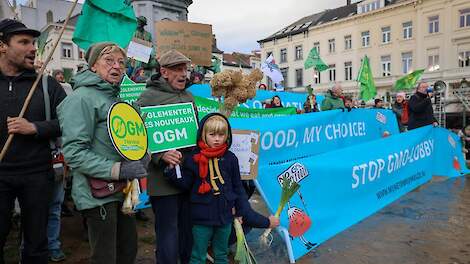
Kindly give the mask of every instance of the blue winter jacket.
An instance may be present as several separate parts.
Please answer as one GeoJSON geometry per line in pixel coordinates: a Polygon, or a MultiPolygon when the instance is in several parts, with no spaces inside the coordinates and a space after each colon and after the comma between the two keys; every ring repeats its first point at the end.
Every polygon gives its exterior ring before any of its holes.
{"type": "MultiPolygon", "coordinates": [[[[198,165],[193,159],[194,155],[199,153],[201,149],[197,148],[188,155],[186,155],[181,167],[182,173],[182,177],[178,179],[176,175],[175,169],[165,169],[165,176],[178,187],[190,191],[191,215],[193,224],[211,226],[220,226],[232,223],[234,216],[232,212],[233,207],[236,211],[236,216],[242,216],[244,220],[254,227],[265,227],[269,226],[269,219],[253,211],[250,205],[240,177],[238,161],[237,157],[231,151],[227,150],[223,156],[218,160],[219,168],[225,183],[221,184],[216,181],[221,193],[215,196],[212,189],[210,192],[203,194],[198,193],[198,189],[201,183],[198,165]]],[[[220,114],[214,113],[206,116],[200,122],[198,134],[198,141],[201,137],[201,131],[204,124],[209,117],[220,114]]],[[[227,143],[230,148],[232,135],[229,125],[229,134],[227,143]]]]}

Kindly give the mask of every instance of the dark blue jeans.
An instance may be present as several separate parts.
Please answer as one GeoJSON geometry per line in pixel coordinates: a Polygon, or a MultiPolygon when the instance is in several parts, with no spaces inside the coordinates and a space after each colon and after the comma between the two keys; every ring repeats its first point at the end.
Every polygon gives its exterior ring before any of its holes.
{"type": "Polygon", "coordinates": [[[27,264],[31,263],[38,264],[48,264],[48,253],[47,226],[51,191],[53,183],[53,170],[44,172],[26,175],[18,175],[10,176],[0,175],[0,263],[4,264],[3,251],[11,225],[11,214],[14,204],[15,197],[17,198],[21,209],[21,223],[23,231],[23,248],[21,254],[22,263],[27,264]]]}
{"type": "Polygon", "coordinates": [[[192,237],[189,202],[189,195],[185,193],[186,194],[182,194],[163,196],[152,196],[149,198],[155,215],[155,222],[156,244],[157,249],[156,254],[156,264],[177,264],[179,258],[181,264],[188,264],[190,259],[192,244],[192,237]]]}

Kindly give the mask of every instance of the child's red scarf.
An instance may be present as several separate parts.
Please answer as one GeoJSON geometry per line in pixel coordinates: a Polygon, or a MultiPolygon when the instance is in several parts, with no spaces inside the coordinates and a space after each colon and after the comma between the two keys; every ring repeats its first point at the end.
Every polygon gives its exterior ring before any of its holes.
{"type": "Polygon", "coordinates": [[[209,159],[214,158],[218,158],[222,157],[228,148],[226,143],[218,147],[211,148],[201,140],[198,141],[198,145],[201,150],[200,153],[194,155],[193,157],[194,161],[198,164],[199,168],[199,175],[202,180],[202,182],[198,189],[198,193],[203,194],[208,192],[211,190],[211,186],[207,180],[209,159]]]}

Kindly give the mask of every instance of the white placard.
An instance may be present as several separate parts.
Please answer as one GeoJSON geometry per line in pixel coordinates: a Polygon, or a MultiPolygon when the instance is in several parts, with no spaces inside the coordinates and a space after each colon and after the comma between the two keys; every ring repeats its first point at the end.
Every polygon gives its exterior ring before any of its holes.
{"type": "Polygon", "coordinates": [[[232,144],[230,150],[231,151],[237,156],[239,162],[240,172],[241,175],[249,175],[250,173],[250,164],[251,166],[250,160],[252,152],[251,149],[252,148],[251,139],[252,139],[251,134],[234,134],[232,140],[232,144]]]}
{"type": "Polygon", "coordinates": [[[131,41],[128,47],[127,54],[128,57],[146,63],[148,63],[152,52],[152,48],[139,43],[137,43],[133,41],[131,41]]]}

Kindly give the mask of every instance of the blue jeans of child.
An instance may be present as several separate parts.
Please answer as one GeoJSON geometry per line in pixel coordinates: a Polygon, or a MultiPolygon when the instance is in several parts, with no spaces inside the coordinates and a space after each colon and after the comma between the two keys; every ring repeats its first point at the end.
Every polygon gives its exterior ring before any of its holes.
{"type": "Polygon", "coordinates": [[[61,206],[64,200],[64,194],[65,194],[63,186],[63,181],[56,181],[54,182],[52,199],[50,203],[47,230],[48,244],[48,248],[49,252],[56,250],[60,250],[61,246],[61,243],[59,239],[60,234],[61,218],[61,206]]]}

